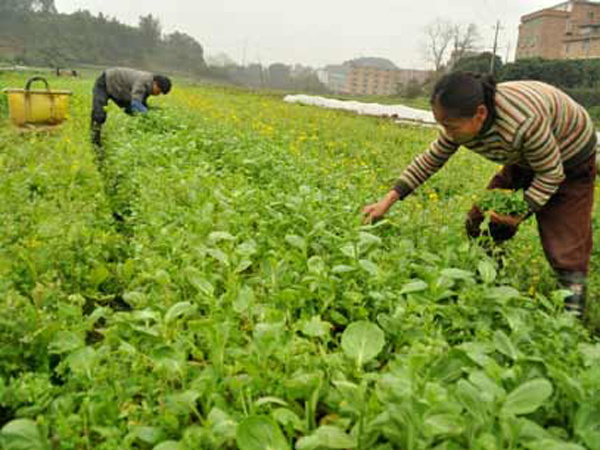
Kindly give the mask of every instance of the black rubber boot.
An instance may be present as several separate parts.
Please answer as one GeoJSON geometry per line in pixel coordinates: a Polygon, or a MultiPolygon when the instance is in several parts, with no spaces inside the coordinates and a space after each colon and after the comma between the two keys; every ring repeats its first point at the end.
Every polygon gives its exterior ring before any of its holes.
{"type": "Polygon", "coordinates": [[[581,319],[583,319],[585,315],[586,307],[586,292],[587,290],[585,284],[575,284],[567,287],[573,294],[565,298],[564,302],[566,310],[573,313],[576,316],[581,319]]]}
{"type": "Polygon", "coordinates": [[[559,282],[563,288],[571,292],[564,300],[564,303],[566,311],[570,312],[580,319],[584,318],[586,310],[586,299],[587,295],[586,278],[585,274],[577,272],[558,272],[558,278],[559,282]]]}
{"type": "Polygon", "coordinates": [[[101,130],[92,128],[91,133],[91,140],[94,146],[98,147],[102,147],[101,132],[101,130]]]}
{"type": "Polygon", "coordinates": [[[99,123],[92,120],[90,133],[91,137],[91,140],[94,146],[99,147],[103,146],[102,145],[101,132],[102,128],[102,124],[99,123]]]}

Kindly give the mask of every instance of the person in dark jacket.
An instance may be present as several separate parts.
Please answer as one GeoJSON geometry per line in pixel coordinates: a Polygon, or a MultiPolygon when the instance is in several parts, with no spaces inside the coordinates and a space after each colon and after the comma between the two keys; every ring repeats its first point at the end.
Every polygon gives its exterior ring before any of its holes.
{"type": "Polygon", "coordinates": [[[128,114],[140,113],[145,114],[148,110],[147,98],[152,95],[168,94],[171,89],[171,82],[168,77],[147,72],[126,68],[111,68],[104,71],[96,81],[93,90],[92,122],[91,126],[92,136],[92,142],[97,146],[102,146],[101,129],[107,118],[105,109],[110,99],[128,114]]]}

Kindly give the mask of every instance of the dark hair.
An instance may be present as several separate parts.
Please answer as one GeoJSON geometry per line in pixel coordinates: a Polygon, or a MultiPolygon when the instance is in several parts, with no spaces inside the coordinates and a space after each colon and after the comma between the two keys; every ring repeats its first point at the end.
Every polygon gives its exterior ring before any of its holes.
{"type": "Polygon", "coordinates": [[[171,89],[172,84],[169,78],[165,76],[161,75],[154,75],[153,80],[158,85],[160,89],[162,94],[167,94],[171,89]]]}
{"type": "Polygon", "coordinates": [[[477,110],[478,106],[484,104],[492,117],[495,117],[495,104],[496,82],[492,75],[458,71],[446,75],[439,80],[434,87],[430,101],[432,105],[440,105],[448,115],[453,118],[469,118],[474,116],[477,110]]]}

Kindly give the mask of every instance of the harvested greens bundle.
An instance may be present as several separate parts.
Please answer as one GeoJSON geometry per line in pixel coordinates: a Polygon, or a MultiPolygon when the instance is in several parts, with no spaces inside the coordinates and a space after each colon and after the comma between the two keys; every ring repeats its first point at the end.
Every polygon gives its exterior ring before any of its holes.
{"type": "Polygon", "coordinates": [[[523,198],[522,196],[511,190],[503,189],[494,189],[486,191],[478,203],[479,208],[485,211],[493,211],[498,214],[516,216],[520,216],[526,214],[529,209],[527,202],[523,198]]]}

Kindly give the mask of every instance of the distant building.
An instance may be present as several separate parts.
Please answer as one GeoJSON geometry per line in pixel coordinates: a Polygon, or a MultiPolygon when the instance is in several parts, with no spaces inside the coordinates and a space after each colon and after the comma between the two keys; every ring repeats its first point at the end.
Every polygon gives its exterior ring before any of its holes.
{"type": "Polygon", "coordinates": [[[519,29],[519,36],[516,54],[516,59],[539,57],[547,59],[577,59],[596,58],[600,57],[600,3],[581,0],[571,0],[521,17],[521,23],[519,29]]]}
{"type": "Polygon", "coordinates": [[[346,93],[346,89],[350,68],[345,65],[328,65],[321,71],[320,80],[335,94],[346,93]]]}
{"type": "Polygon", "coordinates": [[[237,63],[225,53],[222,52],[215,55],[211,55],[206,57],[206,61],[207,65],[215,67],[222,67],[233,66],[237,63]]]}
{"type": "Polygon", "coordinates": [[[389,60],[382,58],[365,57],[352,60],[340,65],[326,67],[320,76],[323,82],[335,93],[354,95],[374,95],[385,96],[397,94],[399,85],[407,84],[412,81],[423,83],[430,75],[431,71],[400,69],[389,60]]]}

